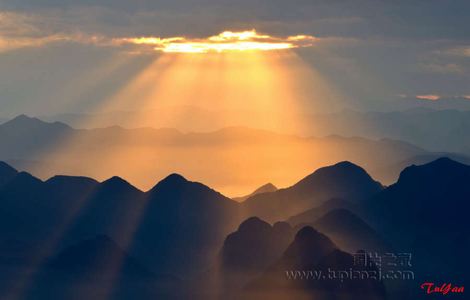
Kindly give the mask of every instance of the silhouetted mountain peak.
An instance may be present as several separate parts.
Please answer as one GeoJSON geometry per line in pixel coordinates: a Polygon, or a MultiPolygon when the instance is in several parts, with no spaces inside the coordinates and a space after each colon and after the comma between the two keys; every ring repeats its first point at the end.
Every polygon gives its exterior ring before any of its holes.
{"type": "Polygon", "coordinates": [[[342,168],[349,168],[358,169],[362,169],[362,168],[349,161],[342,161],[340,162],[339,162],[332,166],[342,168]]]}
{"type": "Polygon", "coordinates": [[[20,115],[6,122],[1,125],[3,127],[10,128],[33,129],[37,129],[46,126],[54,126],[61,129],[70,129],[71,127],[63,123],[59,122],[52,122],[54,123],[45,122],[37,118],[28,116],[23,114],[20,115]]]}
{"type": "Polygon", "coordinates": [[[323,216],[330,211],[339,208],[354,208],[354,203],[344,200],[340,198],[332,198],[326,201],[322,204],[313,208],[307,210],[301,213],[291,217],[287,221],[292,225],[296,225],[304,223],[311,223],[323,216]]]}
{"type": "Polygon", "coordinates": [[[111,200],[111,203],[116,203],[113,201],[121,200],[120,204],[129,203],[129,200],[134,201],[141,198],[144,194],[142,191],[135,187],[125,180],[118,176],[114,176],[98,184],[97,188],[94,192],[94,197],[103,200],[111,200]]]}
{"type": "Polygon", "coordinates": [[[288,265],[292,266],[307,267],[312,266],[318,262],[321,258],[338,248],[328,237],[309,226],[305,226],[297,232],[293,241],[287,248],[280,262],[280,267],[288,265]]]}
{"type": "Polygon", "coordinates": [[[456,161],[448,157],[442,157],[421,166],[425,166],[429,168],[436,168],[445,169],[458,168],[462,168],[467,167],[466,165],[456,161]]]}
{"type": "Polygon", "coordinates": [[[295,236],[295,240],[298,241],[306,239],[309,239],[315,236],[319,236],[319,232],[312,227],[310,226],[306,226],[299,230],[295,236]]]}
{"type": "Polygon", "coordinates": [[[310,251],[317,251],[323,249],[335,249],[336,247],[332,241],[328,237],[314,229],[313,227],[309,226],[305,226],[296,233],[293,244],[303,250],[307,249],[310,251]]]}
{"type": "Polygon", "coordinates": [[[275,185],[271,183],[268,183],[260,187],[253,192],[253,194],[257,194],[261,193],[270,192],[276,191],[278,189],[275,185]]]}
{"type": "Polygon", "coordinates": [[[240,224],[238,230],[228,235],[224,242],[221,254],[223,259],[224,272],[232,270],[243,273],[243,281],[248,279],[246,273],[251,271],[260,272],[266,267],[278,259],[292,239],[293,230],[287,223],[279,222],[272,226],[266,222],[256,217],[250,217],[240,224]]]}
{"type": "Polygon", "coordinates": [[[252,196],[242,203],[245,208],[249,211],[251,215],[256,215],[271,222],[276,220],[285,219],[298,214],[314,207],[317,207],[326,201],[333,198],[340,198],[355,203],[364,201],[382,190],[383,186],[378,182],[373,180],[369,174],[362,168],[350,162],[342,162],[326,167],[320,168],[297,183],[293,186],[269,193],[264,193],[252,196]]]}
{"type": "Polygon", "coordinates": [[[238,229],[238,231],[242,232],[259,231],[268,231],[271,229],[271,225],[268,223],[262,220],[257,217],[250,217],[241,223],[238,229]]]}
{"type": "Polygon", "coordinates": [[[129,182],[118,176],[114,176],[106,180],[101,183],[101,186],[107,188],[121,191],[122,190],[131,190],[138,191],[138,189],[131,184],[129,182]]]}
{"type": "Polygon", "coordinates": [[[330,211],[316,221],[313,226],[330,237],[342,249],[354,252],[358,249],[364,249],[387,250],[388,246],[380,236],[362,219],[347,209],[339,208],[330,211]]]}
{"type": "Polygon", "coordinates": [[[78,176],[57,175],[50,178],[45,182],[46,184],[55,185],[66,185],[73,184],[85,186],[89,186],[94,185],[98,183],[95,179],[87,177],[79,176],[78,176]]]}
{"type": "Polygon", "coordinates": [[[363,195],[369,195],[379,191],[382,189],[382,185],[378,182],[373,180],[373,178],[361,167],[347,161],[343,161],[333,165],[321,168],[317,170],[297,183],[292,188],[300,190],[307,190],[312,189],[312,187],[318,188],[321,186],[330,186],[333,184],[340,188],[345,188],[350,191],[351,198],[359,198],[363,195]],[[357,195],[352,195],[354,193],[357,195]]]}
{"type": "Polygon", "coordinates": [[[437,159],[430,163],[431,164],[435,165],[439,165],[444,164],[442,165],[451,164],[461,164],[447,157],[441,157],[437,159]]]}
{"type": "Polygon", "coordinates": [[[9,121],[8,121],[3,124],[14,123],[21,123],[38,122],[42,122],[37,118],[31,117],[24,114],[21,114],[17,116],[9,121]]]}
{"type": "Polygon", "coordinates": [[[186,180],[183,176],[176,174],[171,174],[160,182],[146,194],[150,202],[149,206],[154,209],[161,211],[165,218],[173,220],[177,219],[184,215],[189,223],[189,217],[198,219],[198,222],[202,222],[203,218],[207,222],[213,223],[216,220],[227,224],[236,220],[234,213],[238,208],[238,204],[220,193],[201,183],[186,180]]]}
{"type": "Polygon", "coordinates": [[[273,192],[277,191],[278,189],[276,186],[271,183],[268,183],[258,188],[250,194],[245,196],[231,198],[234,200],[240,202],[242,202],[251,197],[259,194],[273,192]]]}
{"type": "Polygon", "coordinates": [[[420,165],[413,165],[406,168],[402,171],[398,180],[397,184],[410,184],[425,183],[429,184],[438,183],[442,184],[447,183],[455,183],[466,176],[470,176],[470,166],[458,162],[446,157],[442,157],[426,164],[420,165]]]}
{"type": "Polygon", "coordinates": [[[171,188],[169,189],[177,188],[182,185],[189,183],[189,181],[181,175],[176,173],[174,173],[169,175],[159,182],[157,184],[151,191],[153,191],[164,188],[171,188]]]}
{"type": "Polygon", "coordinates": [[[328,233],[329,232],[343,231],[348,232],[352,235],[352,234],[357,232],[362,233],[368,233],[373,231],[371,227],[364,221],[354,213],[347,209],[342,208],[338,208],[330,211],[320,218],[315,222],[315,226],[324,232],[328,233]]]}
{"type": "Polygon", "coordinates": [[[331,177],[332,180],[334,176],[341,176],[352,175],[368,177],[372,180],[365,170],[359,166],[356,165],[348,161],[343,161],[333,165],[325,167],[320,168],[310,175],[305,178],[300,182],[311,179],[315,177],[319,177],[324,176],[331,177]]]}

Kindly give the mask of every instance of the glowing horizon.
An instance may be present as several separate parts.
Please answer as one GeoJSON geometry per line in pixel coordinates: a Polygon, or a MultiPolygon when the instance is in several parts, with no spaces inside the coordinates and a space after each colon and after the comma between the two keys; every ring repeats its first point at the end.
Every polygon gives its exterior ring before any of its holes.
{"type": "Polygon", "coordinates": [[[168,53],[203,53],[218,52],[216,53],[229,52],[262,51],[282,50],[303,47],[309,47],[318,38],[308,35],[299,35],[284,37],[278,37],[265,34],[260,34],[254,29],[250,30],[236,32],[232,31],[225,31],[216,35],[205,38],[188,38],[180,36],[164,38],[148,36],[149,37],[140,37],[116,39],[113,41],[118,44],[125,44],[146,45],[153,46],[153,50],[168,53]]]}

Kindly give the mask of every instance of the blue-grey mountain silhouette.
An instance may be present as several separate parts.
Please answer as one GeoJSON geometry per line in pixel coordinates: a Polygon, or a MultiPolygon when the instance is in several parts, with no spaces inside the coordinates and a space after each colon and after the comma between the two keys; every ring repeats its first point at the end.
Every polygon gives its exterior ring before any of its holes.
{"type": "Polygon", "coordinates": [[[388,253],[393,252],[393,248],[371,227],[359,217],[347,209],[340,208],[338,209],[333,209],[317,220],[311,223],[312,226],[321,232],[325,234],[337,244],[342,249],[351,253],[355,253],[359,250],[364,250],[368,253],[388,253]]]}
{"type": "Polygon", "coordinates": [[[281,189],[275,192],[256,195],[248,199],[242,203],[243,208],[250,213],[268,221],[283,220],[317,206],[333,198],[340,198],[357,203],[363,201],[382,190],[382,185],[378,182],[373,180],[364,169],[349,162],[341,162],[332,166],[321,168],[289,188],[281,189]]]}
{"type": "Polygon", "coordinates": [[[231,198],[234,200],[240,202],[242,202],[251,197],[258,194],[273,192],[278,190],[278,188],[274,185],[272,183],[268,183],[264,185],[263,185],[248,195],[237,197],[231,198]]]}
{"type": "Polygon", "coordinates": [[[327,276],[332,270],[336,271],[347,270],[375,270],[374,266],[366,267],[356,266],[352,255],[342,251],[326,236],[320,233],[311,227],[307,226],[298,231],[294,240],[285,251],[281,258],[271,266],[258,278],[252,281],[246,288],[243,294],[245,299],[257,299],[262,298],[279,299],[385,299],[385,290],[381,282],[368,279],[363,280],[349,278],[342,280],[327,276]],[[302,278],[296,272],[321,272],[320,278],[302,278]]]}
{"type": "Polygon", "coordinates": [[[465,165],[446,158],[441,158],[430,163],[419,166],[411,166],[403,170],[397,183],[389,187],[379,194],[371,198],[366,205],[368,222],[383,236],[387,238],[394,246],[406,252],[413,253],[413,261],[417,277],[424,278],[430,274],[446,280],[460,280],[470,265],[468,255],[463,253],[469,253],[470,222],[468,216],[470,193],[470,166],[465,165]]]}
{"type": "MultiPolygon", "coordinates": [[[[398,182],[385,189],[362,169],[347,162],[321,169],[289,188],[256,195],[243,203],[236,202],[200,183],[192,182],[177,174],[170,175],[145,193],[118,177],[113,177],[101,183],[88,177],[56,176],[43,181],[25,172],[18,172],[5,164],[0,164],[0,171],[6,179],[0,189],[0,236],[0,268],[2,272],[0,288],[1,295],[26,267],[40,266],[69,252],[77,245],[121,245],[108,253],[121,253],[121,261],[129,257],[152,274],[182,275],[185,280],[212,268],[214,260],[221,259],[221,270],[229,272],[250,272],[250,287],[262,293],[275,290],[281,285],[281,291],[296,291],[319,297],[318,289],[328,290],[325,295],[333,296],[344,291],[354,296],[354,286],[375,291],[370,294],[381,297],[380,286],[354,282],[351,286],[341,287],[332,282],[311,284],[277,282],[278,271],[284,268],[297,266],[323,268],[338,262],[338,266],[349,267],[351,256],[337,249],[351,251],[366,247],[382,238],[397,251],[413,253],[413,264],[417,279],[429,274],[454,281],[464,277],[468,266],[469,238],[468,210],[470,167],[445,158],[420,166],[411,166],[403,171],[398,182]],[[307,220],[316,230],[306,227],[293,239],[293,229],[287,223],[279,222],[272,226],[258,218],[250,218],[237,227],[246,217],[266,214],[275,221],[285,219],[301,208],[300,214],[288,220],[297,225],[307,220]],[[259,197],[261,205],[246,205],[259,197]],[[105,243],[90,243],[96,237],[110,237],[97,239],[105,243]]],[[[64,279],[50,280],[40,272],[39,281],[35,281],[34,290],[47,292],[47,283],[61,285],[64,279]]],[[[229,291],[242,289],[238,282],[229,286],[229,291]]],[[[88,250],[79,254],[92,255],[94,251],[88,250]]],[[[181,286],[176,290],[190,293],[181,286]]]]}
{"type": "Polygon", "coordinates": [[[292,216],[286,221],[293,226],[296,226],[300,224],[306,224],[314,222],[327,213],[332,210],[342,208],[347,209],[352,211],[356,211],[360,209],[359,205],[349,201],[338,198],[333,198],[326,201],[320,205],[307,210],[297,215],[292,216]]]}
{"type": "MultiPolygon", "coordinates": [[[[84,175],[102,180],[117,175],[125,178],[140,188],[146,190],[154,185],[154,178],[161,178],[176,170],[181,173],[199,177],[203,182],[219,182],[220,186],[229,186],[249,191],[263,180],[279,183],[293,182],[288,174],[307,174],[311,170],[342,160],[348,160],[367,168],[371,172],[379,169],[382,175],[387,166],[428,152],[413,145],[396,140],[370,140],[358,137],[329,136],[313,137],[302,137],[243,127],[228,127],[213,131],[183,133],[175,129],[167,128],[133,127],[129,129],[117,126],[82,129],[72,128],[62,123],[50,123],[22,115],[10,121],[0,125],[0,139],[2,143],[0,150],[0,160],[7,161],[19,170],[25,170],[44,180],[57,174],[84,175]],[[220,164],[224,169],[237,168],[242,165],[258,171],[235,176],[217,169],[220,164]],[[109,154],[133,153],[131,161],[129,156],[111,155],[109,154]],[[194,150],[198,154],[197,165],[194,164],[194,150]],[[213,156],[212,153],[224,153],[224,156],[213,156]],[[281,168],[280,160],[287,162],[281,168]],[[282,152],[277,151],[279,147],[286,150],[282,152]]],[[[395,168],[391,177],[397,176],[395,168]]]]}
{"type": "Polygon", "coordinates": [[[18,172],[17,171],[17,170],[12,167],[4,162],[1,162],[0,160],[0,188],[14,178],[18,172]]]}

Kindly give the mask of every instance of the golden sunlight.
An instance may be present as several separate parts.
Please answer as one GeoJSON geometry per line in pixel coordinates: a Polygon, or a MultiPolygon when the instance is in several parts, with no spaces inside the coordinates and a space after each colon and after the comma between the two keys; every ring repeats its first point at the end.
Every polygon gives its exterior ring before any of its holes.
{"type": "Polygon", "coordinates": [[[258,33],[254,30],[237,32],[225,31],[217,35],[204,38],[171,37],[167,38],[153,37],[144,37],[116,39],[113,41],[117,44],[124,44],[128,43],[132,44],[153,46],[154,50],[169,53],[203,53],[216,52],[220,53],[224,52],[243,51],[265,51],[289,49],[294,48],[311,46],[316,39],[315,37],[307,35],[300,35],[284,37],[277,37],[258,33]]]}
{"type": "Polygon", "coordinates": [[[73,137],[63,140],[61,145],[47,152],[42,160],[51,159],[81,170],[81,174],[103,180],[114,175],[119,175],[145,190],[150,188],[157,180],[175,172],[208,184],[227,195],[243,195],[270,180],[280,185],[288,185],[322,163],[324,157],[312,160],[312,149],[307,146],[308,152],[296,142],[279,145],[271,141],[264,147],[240,145],[231,140],[234,135],[243,138],[250,131],[224,130],[213,133],[202,134],[203,140],[190,143],[197,134],[189,133],[205,126],[193,112],[194,106],[213,112],[208,121],[211,125],[201,131],[212,131],[231,126],[243,126],[280,132],[302,131],[309,121],[302,117],[307,111],[318,109],[314,104],[316,99],[331,99],[327,105],[334,105],[335,91],[316,71],[306,67],[293,51],[276,51],[266,52],[251,51],[247,52],[214,52],[203,55],[188,53],[166,53],[159,56],[126,85],[93,110],[97,112],[134,110],[134,114],[127,116],[125,121],[129,124],[137,123],[156,128],[169,127],[187,131],[182,133],[175,130],[157,131],[155,137],[152,130],[139,130],[130,135],[110,135],[110,142],[120,144],[109,148],[105,156],[83,146],[97,144],[89,137],[73,137]],[[290,161],[292,165],[280,167],[271,163],[275,161],[290,161]],[[217,169],[229,170],[221,174],[216,173],[217,169]],[[83,153],[90,154],[85,160],[83,153]],[[152,148],[146,144],[151,140],[152,148]],[[87,168],[82,168],[86,161],[87,168]]]}
{"type": "MultiPolygon", "coordinates": [[[[139,130],[130,135],[113,135],[109,138],[117,145],[110,147],[105,156],[91,154],[85,159],[82,154],[96,152],[82,149],[84,145],[93,145],[97,143],[82,137],[70,137],[61,141],[61,145],[44,153],[41,159],[45,161],[52,159],[75,170],[82,170],[81,174],[103,180],[114,175],[122,176],[142,189],[149,189],[158,179],[175,172],[206,183],[229,195],[245,194],[271,180],[281,185],[288,185],[319,164],[318,160],[307,163],[310,159],[312,150],[305,151],[294,142],[290,146],[246,149],[243,144],[234,146],[230,140],[232,135],[246,135],[245,131],[219,129],[241,126],[278,132],[305,132],[311,121],[303,116],[312,111],[322,111],[325,105],[333,107],[342,97],[317,71],[306,65],[292,48],[307,46],[316,39],[310,36],[298,35],[281,38],[259,33],[254,30],[237,32],[228,31],[203,39],[189,39],[182,37],[159,38],[153,37],[132,39],[126,41],[159,49],[164,52],[151,61],[133,78],[112,95],[95,106],[93,112],[104,113],[111,111],[134,111],[122,120],[125,124],[141,124],[136,127],[173,128],[183,131],[159,131],[163,136],[165,143],[157,142],[161,138],[153,135],[152,130],[139,130]],[[192,132],[215,132],[217,142],[213,149],[202,142],[186,144],[194,138],[192,132]],[[292,157],[299,158],[299,164],[288,171],[284,165],[281,171],[269,161],[292,161],[292,157]],[[216,175],[216,168],[230,171],[216,175]],[[194,114],[195,108],[202,110],[204,115],[194,114]],[[145,145],[150,138],[153,146],[145,145]],[[267,51],[283,48],[287,49],[282,51],[267,51]],[[81,168],[86,160],[88,168],[81,168]]],[[[85,119],[81,122],[85,128],[94,127],[86,122],[93,122],[85,119]]]]}

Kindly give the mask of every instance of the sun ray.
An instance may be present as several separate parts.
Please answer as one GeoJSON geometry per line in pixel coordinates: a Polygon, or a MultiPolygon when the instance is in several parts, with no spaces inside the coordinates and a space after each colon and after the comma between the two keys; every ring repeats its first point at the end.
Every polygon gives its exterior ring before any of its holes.
{"type": "Polygon", "coordinates": [[[310,46],[317,38],[307,35],[299,35],[284,37],[276,37],[264,34],[257,33],[253,28],[252,30],[237,32],[229,31],[225,31],[219,34],[205,38],[187,38],[182,36],[165,38],[155,37],[143,37],[114,39],[114,44],[126,44],[147,45],[152,46],[154,50],[166,53],[185,53],[198,54],[214,52],[218,53],[227,52],[252,52],[282,50],[310,46]]]}

